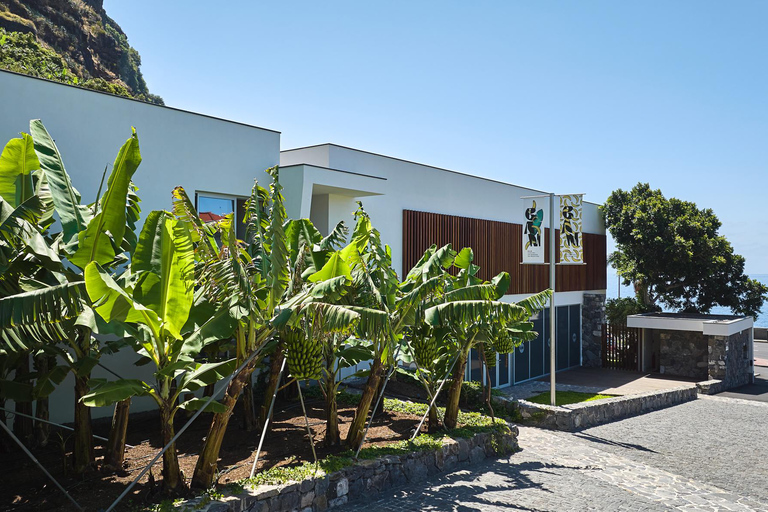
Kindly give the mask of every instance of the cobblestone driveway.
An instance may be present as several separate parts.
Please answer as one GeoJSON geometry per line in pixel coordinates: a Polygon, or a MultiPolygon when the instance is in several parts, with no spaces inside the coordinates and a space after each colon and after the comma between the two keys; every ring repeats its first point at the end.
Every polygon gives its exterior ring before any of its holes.
{"type": "Polygon", "coordinates": [[[768,511],[768,404],[715,397],[706,397],[682,405],[572,434],[524,427],[520,429],[520,444],[524,451],[505,459],[489,461],[470,470],[456,471],[428,484],[385,493],[378,501],[344,507],[343,511],[362,510],[373,512],[409,510],[458,511],[490,511],[513,510],[539,511],[604,510],[615,511],[699,510],[768,511]]]}

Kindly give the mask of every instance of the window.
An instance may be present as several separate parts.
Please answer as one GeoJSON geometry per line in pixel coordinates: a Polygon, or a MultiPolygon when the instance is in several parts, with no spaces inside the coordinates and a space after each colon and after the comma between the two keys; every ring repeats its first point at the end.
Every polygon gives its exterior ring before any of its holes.
{"type": "Polygon", "coordinates": [[[196,193],[196,208],[201,219],[205,222],[209,222],[219,220],[225,216],[234,213],[235,230],[237,238],[241,240],[245,238],[245,224],[242,222],[245,217],[245,205],[246,199],[227,195],[208,193],[196,193]]]}

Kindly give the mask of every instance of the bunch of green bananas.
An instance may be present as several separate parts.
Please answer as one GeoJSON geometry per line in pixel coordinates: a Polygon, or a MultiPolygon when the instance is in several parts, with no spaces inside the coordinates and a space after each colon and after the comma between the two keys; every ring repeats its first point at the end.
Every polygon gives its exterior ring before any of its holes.
{"type": "Polygon", "coordinates": [[[494,339],[493,343],[493,347],[496,352],[502,354],[506,354],[510,353],[514,351],[514,340],[509,336],[499,336],[494,339]]]}
{"type": "Polygon", "coordinates": [[[497,351],[495,350],[493,345],[489,343],[484,343],[483,346],[484,354],[486,363],[489,368],[494,368],[496,365],[496,355],[497,351]]]}
{"type": "Polygon", "coordinates": [[[321,376],[322,368],[322,344],[314,340],[310,339],[302,329],[288,329],[282,335],[285,345],[287,365],[291,375],[298,380],[317,379],[321,376]]]}
{"type": "Polygon", "coordinates": [[[436,338],[431,336],[425,337],[418,337],[412,341],[415,359],[419,366],[427,369],[431,368],[438,355],[438,344],[436,338]]]}

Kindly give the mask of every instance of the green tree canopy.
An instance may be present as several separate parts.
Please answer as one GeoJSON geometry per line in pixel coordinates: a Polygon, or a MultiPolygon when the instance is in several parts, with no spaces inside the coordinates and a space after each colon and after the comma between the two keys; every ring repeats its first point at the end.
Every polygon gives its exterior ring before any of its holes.
{"type": "Polygon", "coordinates": [[[648,184],[638,183],[631,191],[615,190],[601,208],[604,215],[606,226],[617,244],[617,251],[610,255],[609,261],[618,272],[625,285],[634,284],[640,301],[647,306],[662,306],[679,311],[708,313],[714,306],[728,307],[736,314],[756,316],[768,296],[768,287],[746,276],[744,272],[745,259],[734,252],[730,243],[719,232],[721,223],[711,209],[699,209],[694,203],[673,198],[667,200],[660,190],[652,190],[648,184]]]}

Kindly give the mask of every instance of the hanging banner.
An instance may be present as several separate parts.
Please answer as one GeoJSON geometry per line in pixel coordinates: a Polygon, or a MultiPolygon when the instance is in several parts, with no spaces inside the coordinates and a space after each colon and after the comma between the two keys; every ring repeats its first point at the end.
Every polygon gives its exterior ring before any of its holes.
{"type": "Polygon", "coordinates": [[[583,203],[583,194],[561,195],[560,198],[560,264],[583,264],[583,246],[582,227],[583,211],[582,207],[583,203]]]}
{"type": "Polygon", "coordinates": [[[538,205],[536,198],[531,199],[523,199],[523,203],[524,215],[522,241],[523,252],[522,261],[524,264],[529,263],[537,263],[541,264],[545,263],[544,254],[544,211],[543,207],[546,203],[545,198],[539,198],[538,205]]]}

